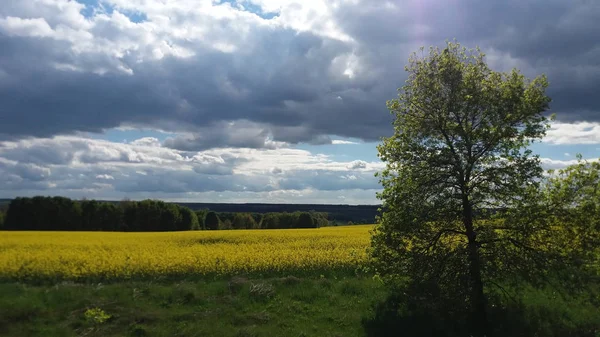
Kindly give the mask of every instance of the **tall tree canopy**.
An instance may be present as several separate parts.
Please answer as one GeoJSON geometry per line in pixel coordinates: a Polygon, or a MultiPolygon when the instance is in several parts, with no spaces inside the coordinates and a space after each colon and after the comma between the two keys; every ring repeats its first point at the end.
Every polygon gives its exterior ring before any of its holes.
{"type": "MultiPolygon", "coordinates": [[[[486,314],[487,302],[486,289],[506,266],[508,257],[526,249],[519,241],[535,234],[533,230],[503,232],[503,223],[491,220],[491,210],[500,211],[516,207],[530,191],[536,189],[543,174],[539,158],[527,148],[531,143],[542,138],[548,126],[548,119],[543,115],[549,106],[550,99],[545,93],[548,83],[545,75],[529,80],[517,70],[504,73],[491,70],[479,50],[468,50],[457,43],[449,42],[444,49],[430,48],[429,53],[421,51],[412,55],[406,68],[408,75],[407,83],[400,89],[398,98],[388,101],[387,106],[394,115],[394,134],[378,146],[379,156],[387,165],[379,175],[384,189],[378,196],[383,202],[384,212],[373,234],[371,253],[378,273],[389,280],[409,275],[411,286],[429,296],[427,301],[451,303],[453,309],[470,313],[475,335],[486,335],[486,314]],[[507,240],[498,240],[508,234],[507,240]]],[[[522,270],[526,269],[527,261],[522,261],[522,270]]]]}

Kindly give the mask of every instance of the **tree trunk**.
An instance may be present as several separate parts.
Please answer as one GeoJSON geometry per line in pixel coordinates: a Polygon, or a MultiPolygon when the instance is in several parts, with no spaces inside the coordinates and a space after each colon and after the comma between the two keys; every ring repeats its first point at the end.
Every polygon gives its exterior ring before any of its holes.
{"type": "Polygon", "coordinates": [[[476,336],[481,337],[488,335],[487,307],[484,292],[481,271],[480,257],[476,238],[477,234],[474,230],[473,223],[473,210],[468,195],[463,195],[463,221],[468,238],[468,255],[471,289],[470,301],[472,313],[472,325],[476,336]]]}

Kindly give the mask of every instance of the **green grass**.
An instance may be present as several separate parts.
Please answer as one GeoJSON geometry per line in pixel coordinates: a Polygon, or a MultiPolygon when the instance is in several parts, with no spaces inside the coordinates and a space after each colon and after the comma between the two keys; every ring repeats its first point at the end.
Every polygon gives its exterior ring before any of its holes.
{"type": "Polygon", "coordinates": [[[0,283],[0,336],[239,336],[360,336],[364,334],[360,321],[374,303],[384,298],[386,292],[381,285],[369,279],[348,278],[342,279],[302,279],[287,277],[279,278],[248,280],[243,278],[209,281],[184,281],[172,283],[160,283],[145,281],[108,284],[87,284],[63,283],[51,286],[36,286],[17,283],[0,283]],[[97,312],[96,308],[109,318],[102,322],[87,318],[86,314],[97,312]]]}
{"type": "MultiPolygon", "coordinates": [[[[215,280],[125,281],[106,284],[65,282],[56,284],[37,285],[12,282],[0,284],[0,336],[246,336],[366,336],[363,322],[391,323],[392,328],[382,334],[378,332],[373,336],[397,336],[398,329],[405,331],[402,327],[395,326],[397,319],[386,322],[375,319],[375,306],[387,297],[386,289],[379,283],[369,278],[351,276],[336,278],[299,278],[289,277],[250,279],[239,277],[215,280]]],[[[537,336],[600,336],[599,298],[567,299],[550,291],[545,292],[528,289],[522,295],[528,310],[524,320],[535,322],[537,336]]]]}

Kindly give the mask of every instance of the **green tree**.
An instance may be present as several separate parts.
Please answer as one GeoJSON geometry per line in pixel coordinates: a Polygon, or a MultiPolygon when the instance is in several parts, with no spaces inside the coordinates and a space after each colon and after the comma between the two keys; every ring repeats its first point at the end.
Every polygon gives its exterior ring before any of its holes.
{"type": "Polygon", "coordinates": [[[215,212],[211,211],[206,214],[205,221],[205,223],[206,229],[215,230],[219,228],[219,218],[215,212]]]}
{"type": "Polygon", "coordinates": [[[139,227],[139,223],[137,220],[138,214],[137,216],[138,210],[138,202],[128,200],[124,200],[119,203],[119,207],[122,209],[123,217],[123,226],[122,230],[127,231],[138,231],[142,229],[139,227]]]}
{"type": "Polygon", "coordinates": [[[592,162],[584,161],[578,154],[578,163],[558,171],[549,171],[549,178],[544,180],[540,194],[528,196],[523,202],[525,207],[530,207],[529,212],[509,212],[504,218],[503,226],[514,231],[524,232],[523,227],[537,229],[537,235],[528,237],[529,241],[512,239],[517,244],[527,247],[545,247],[543,251],[534,255],[534,261],[539,265],[535,269],[545,273],[549,271],[556,275],[560,275],[557,280],[567,284],[566,289],[576,290],[585,285],[590,276],[596,275],[599,266],[600,250],[600,162],[596,161],[592,162]]]}
{"type": "Polygon", "coordinates": [[[157,231],[161,230],[161,202],[156,200],[148,199],[136,202],[137,206],[136,213],[135,225],[136,231],[157,231]]]}
{"type": "Polygon", "coordinates": [[[305,212],[301,212],[298,218],[298,222],[297,227],[302,228],[311,228],[315,227],[315,223],[313,218],[310,213],[305,212]]]}
{"type": "Polygon", "coordinates": [[[119,231],[123,226],[123,209],[114,204],[109,202],[100,202],[96,212],[97,221],[99,224],[97,228],[94,228],[94,230],[112,231],[119,231]]]}
{"type": "Polygon", "coordinates": [[[80,202],[82,213],[82,217],[81,230],[101,230],[101,224],[97,223],[99,222],[98,211],[99,213],[99,205],[98,201],[94,200],[84,200],[80,202]]]}
{"type": "Polygon", "coordinates": [[[199,225],[199,229],[207,229],[205,225],[205,219],[206,215],[208,212],[208,210],[204,209],[202,210],[195,210],[194,213],[196,214],[198,221],[199,225]]]}
{"type": "Polygon", "coordinates": [[[221,230],[229,230],[234,228],[231,220],[227,219],[224,219],[226,220],[220,222],[218,226],[218,229],[221,230]]]}
{"type": "Polygon", "coordinates": [[[247,213],[235,213],[233,219],[232,223],[232,227],[235,229],[251,229],[256,228],[257,225],[255,220],[254,219],[251,214],[247,213]]]}
{"type": "MultiPolygon", "coordinates": [[[[160,211],[160,222],[159,231],[174,231],[178,230],[178,224],[180,224],[182,220],[180,212],[180,207],[171,203],[167,203],[161,202],[159,203],[160,211]]],[[[189,231],[189,227],[185,229],[189,231]]]]}
{"type": "Polygon", "coordinates": [[[181,231],[184,230],[197,230],[201,229],[201,227],[196,213],[187,207],[180,206],[179,208],[181,216],[180,219],[180,223],[178,223],[177,230],[181,231]]]}
{"type": "Polygon", "coordinates": [[[543,114],[547,110],[550,100],[544,92],[548,84],[545,75],[528,81],[518,70],[503,73],[490,70],[480,50],[468,50],[450,41],[444,49],[430,48],[429,53],[412,54],[405,69],[408,73],[407,84],[400,89],[398,98],[388,101],[387,106],[395,117],[393,136],[384,139],[378,147],[379,156],[387,166],[378,176],[384,189],[378,196],[383,202],[383,214],[372,236],[371,254],[377,272],[389,281],[403,275],[410,277],[409,287],[424,293],[429,306],[442,302],[468,314],[474,335],[484,336],[488,329],[486,288],[492,284],[499,257],[492,251],[497,245],[487,245],[486,241],[496,233],[492,222],[476,221],[486,217],[490,208],[511,208],[531,187],[537,185],[542,173],[539,158],[528,149],[529,144],[543,136],[549,124],[543,114]]]}
{"type": "Polygon", "coordinates": [[[261,223],[261,227],[265,229],[274,229],[279,228],[279,216],[275,213],[268,213],[263,216],[261,223]]]}

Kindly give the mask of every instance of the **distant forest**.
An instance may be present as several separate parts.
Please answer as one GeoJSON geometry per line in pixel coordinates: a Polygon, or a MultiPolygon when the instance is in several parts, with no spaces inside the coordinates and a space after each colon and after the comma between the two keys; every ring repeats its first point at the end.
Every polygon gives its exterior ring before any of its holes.
{"type": "Polygon", "coordinates": [[[38,196],[30,198],[0,199],[0,228],[6,230],[43,230],[122,231],[173,231],[211,229],[262,229],[297,228],[312,228],[360,223],[374,223],[379,206],[265,204],[169,203],[157,200],[128,201],[130,200],[116,201],[74,200],[63,197],[46,197],[38,196]]]}
{"type": "Polygon", "coordinates": [[[310,211],[327,213],[329,221],[340,223],[345,223],[349,222],[367,224],[374,223],[378,210],[382,206],[376,205],[355,205],[313,204],[277,204],[255,203],[233,204],[235,203],[176,203],[176,204],[187,207],[193,210],[199,210],[206,209],[217,212],[237,212],[258,213],[262,214],[266,213],[297,212],[310,212],[310,211]]]}

